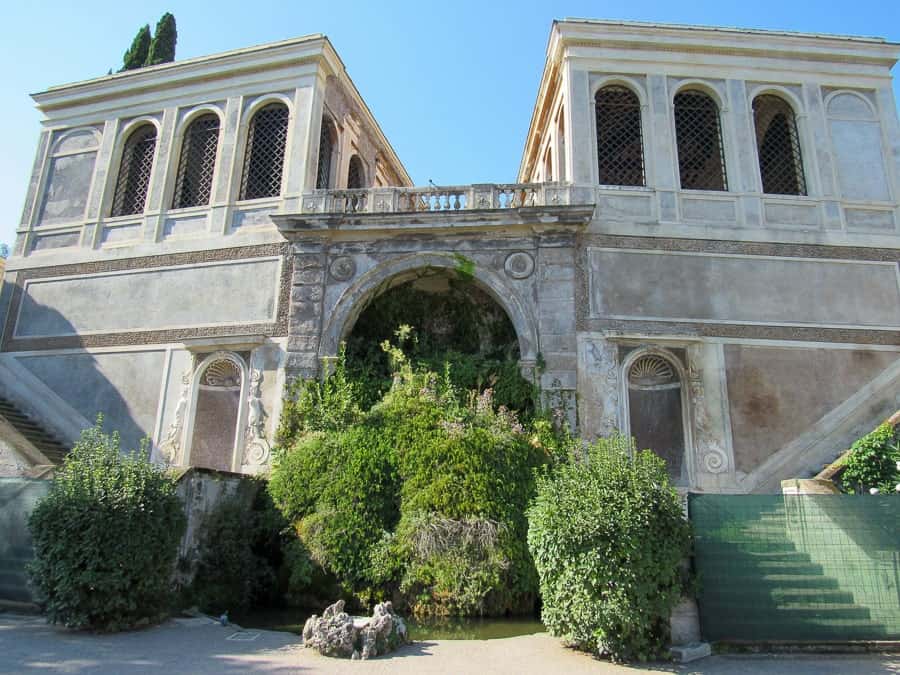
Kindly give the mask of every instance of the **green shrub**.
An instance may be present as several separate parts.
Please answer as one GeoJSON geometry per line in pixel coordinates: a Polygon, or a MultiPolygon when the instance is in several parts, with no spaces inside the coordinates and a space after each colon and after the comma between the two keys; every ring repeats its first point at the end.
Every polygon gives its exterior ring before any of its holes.
{"type": "Polygon", "coordinates": [[[346,590],[367,602],[388,597],[419,614],[499,614],[533,609],[537,580],[525,541],[527,526],[524,511],[534,489],[533,468],[550,460],[541,442],[525,430],[512,412],[493,406],[490,391],[463,404],[448,374],[414,370],[399,350],[389,349],[392,360],[399,365],[387,394],[357,421],[338,431],[306,433],[277,454],[269,485],[274,501],[295,527],[312,560],[337,577],[346,590]],[[447,532],[440,547],[424,548],[418,544],[436,527],[447,532]],[[494,536],[475,545],[467,533],[473,526],[477,532],[492,528],[494,536]]]}
{"type": "Polygon", "coordinates": [[[528,543],[538,572],[543,603],[542,618],[550,633],[581,649],[607,654],[615,660],[646,659],[659,655],[667,640],[669,614],[682,593],[680,563],[689,551],[689,529],[677,494],[670,485],[664,461],[650,451],[632,453],[632,442],[622,436],[599,440],[588,449],[585,461],[563,464],[538,476],[537,496],[528,512],[528,543]]]}
{"type": "Polygon", "coordinates": [[[272,503],[271,498],[261,482],[249,479],[239,484],[233,492],[222,498],[203,521],[199,535],[197,564],[191,587],[188,592],[190,602],[208,612],[217,614],[225,610],[236,611],[277,604],[285,589],[279,588],[279,575],[285,556],[283,550],[289,543],[285,530],[288,524],[272,503]]]}
{"type": "Polygon", "coordinates": [[[900,437],[896,429],[886,422],[873,431],[854,442],[844,462],[844,469],[841,479],[844,490],[851,493],[860,492],[868,492],[870,488],[876,488],[882,493],[894,493],[900,480],[900,437]]]}
{"type": "Polygon", "coordinates": [[[49,621],[70,627],[103,630],[121,630],[142,622],[160,618],[170,604],[175,559],[185,523],[182,504],[175,492],[175,484],[161,469],[149,463],[145,447],[129,456],[120,453],[118,434],[105,435],[99,417],[97,425],[85,431],[60,468],[48,494],[36,507],[28,521],[34,541],[35,557],[29,569],[29,574],[45,608],[49,621]]]}

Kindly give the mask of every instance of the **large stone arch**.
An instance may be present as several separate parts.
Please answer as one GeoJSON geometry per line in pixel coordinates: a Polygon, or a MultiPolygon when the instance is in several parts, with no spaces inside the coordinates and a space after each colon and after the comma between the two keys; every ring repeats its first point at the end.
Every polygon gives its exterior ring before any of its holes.
{"type": "MultiPolygon", "coordinates": [[[[415,278],[417,272],[428,269],[459,271],[461,266],[460,256],[449,253],[431,252],[400,256],[381,263],[364,273],[342,293],[327,316],[323,329],[319,352],[319,358],[331,357],[337,354],[341,341],[345,339],[371,298],[386,290],[386,286],[400,283],[415,278]]],[[[473,267],[466,266],[465,274],[471,274],[472,281],[488,294],[507,314],[516,332],[523,366],[532,366],[537,359],[539,348],[537,324],[532,308],[525,302],[517,291],[498,274],[482,265],[475,263],[473,267]]]]}

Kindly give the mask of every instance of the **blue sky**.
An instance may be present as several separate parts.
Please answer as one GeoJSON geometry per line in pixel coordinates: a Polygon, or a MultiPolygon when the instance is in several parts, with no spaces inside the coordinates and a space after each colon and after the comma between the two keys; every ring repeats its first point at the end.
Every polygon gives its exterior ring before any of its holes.
{"type": "Polygon", "coordinates": [[[177,58],[187,58],[317,32],[328,34],[356,84],[416,183],[451,184],[514,180],[540,76],[551,22],[554,18],[588,17],[878,36],[900,43],[900,1],[806,2],[760,0],[738,3],[702,1],[676,3],[642,0],[595,2],[380,2],[345,0],[338,2],[154,2],[49,2],[35,0],[7,5],[0,34],[0,62],[5,63],[0,81],[0,109],[6,133],[0,154],[0,242],[12,243],[36,146],[40,118],[27,94],[54,85],[99,76],[121,65],[121,57],[139,26],[149,22],[152,27],[164,11],[174,12],[179,27],[177,58]]]}

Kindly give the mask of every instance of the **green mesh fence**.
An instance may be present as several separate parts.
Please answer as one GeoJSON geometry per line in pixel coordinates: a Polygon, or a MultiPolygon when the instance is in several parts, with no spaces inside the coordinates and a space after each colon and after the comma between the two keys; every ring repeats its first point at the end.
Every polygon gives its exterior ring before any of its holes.
{"type": "Polygon", "coordinates": [[[702,633],[707,640],[757,641],[843,641],[900,639],[900,496],[806,495],[690,495],[689,510],[695,533],[695,563],[700,583],[699,605],[702,633]]]}
{"type": "Polygon", "coordinates": [[[24,566],[33,558],[32,540],[27,524],[28,518],[37,502],[46,494],[50,486],[50,481],[13,478],[0,478],[0,601],[32,602],[32,595],[28,586],[24,566]]]}

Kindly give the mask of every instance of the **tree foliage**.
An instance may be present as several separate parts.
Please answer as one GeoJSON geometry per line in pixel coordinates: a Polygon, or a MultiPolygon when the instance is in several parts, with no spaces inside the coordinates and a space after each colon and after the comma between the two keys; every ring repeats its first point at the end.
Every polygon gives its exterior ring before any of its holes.
{"type": "Polygon", "coordinates": [[[120,72],[139,68],[144,66],[146,63],[151,43],[151,35],[149,25],[143,25],[138,31],[130,47],[123,55],[123,65],[120,72]]]}
{"type": "Polygon", "coordinates": [[[177,37],[176,23],[173,14],[166,12],[160,19],[157,24],[144,65],[155,65],[174,61],[175,57],[177,37]]]}
{"type": "Polygon", "coordinates": [[[150,25],[144,25],[138,31],[130,47],[123,56],[123,65],[119,72],[137,69],[146,66],[174,61],[177,41],[177,34],[175,18],[172,14],[167,12],[158,21],[155,32],[151,36],[150,25]]]}
{"type": "Polygon", "coordinates": [[[670,485],[664,461],[649,450],[634,453],[632,440],[618,436],[598,440],[588,448],[585,460],[562,464],[538,477],[536,497],[528,512],[528,542],[540,580],[543,622],[551,633],[584,650],[607,654],[616,660],[647,659],[659,655],[667,642],[669,614],[683,592],[681,562],[689,554],[690,532],[678,495],[670,485]]]}
{"type": "Polygon", "coordinates": [[[185,523],[182,503],[175,491],[175,484],[160,468],[150,463],[145,449],[126,455],[120,452],[118,434],[106,435],[102,428],[102,418],[94,427],[85,431],[59,470],[47,496],[38,503],[29,520],[36,555],[28,571],[50,621],[71,627],[104,630],[119,630],[159,618],[169,606],[175,560],[185,523]]]}

